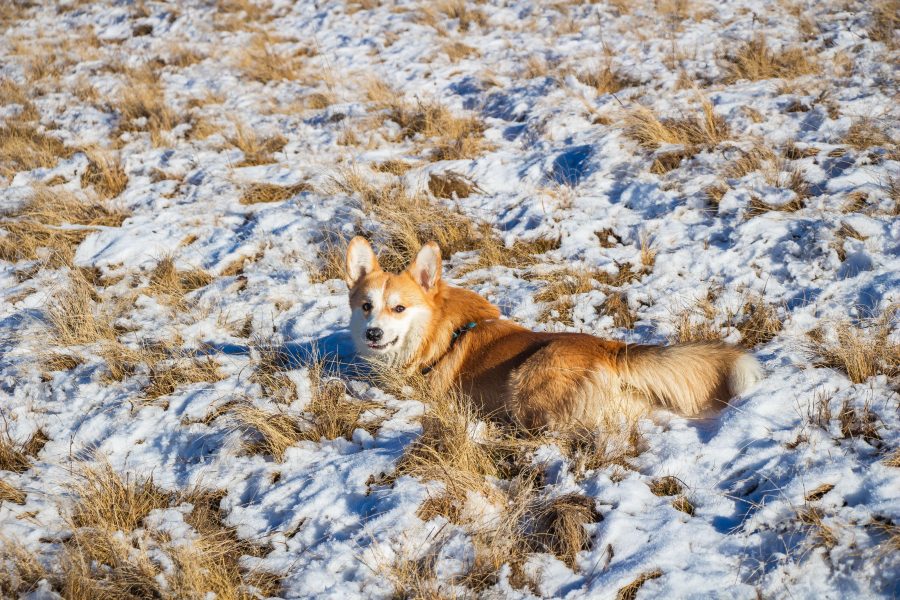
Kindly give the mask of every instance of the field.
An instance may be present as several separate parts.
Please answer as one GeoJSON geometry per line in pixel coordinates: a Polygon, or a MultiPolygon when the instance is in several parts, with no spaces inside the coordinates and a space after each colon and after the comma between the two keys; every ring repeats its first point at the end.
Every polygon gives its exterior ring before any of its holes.
{"type": "Polygon", "coordinates": [[[191,598],[893,598],[900,595],[900,6],[897,0],[751,1],[302,0],[60,1],[6,0],[0,13],[0,598],[191,598]],[[385,268],[402,269],[422,244],[434,238],[444,251],[444,279],[486,295],[509,318],[538,330],[578,331],[637,344],[721,339],[748,348],[765,368],[766,379],[721,411],[689,419],[664,411],[586,431],[518,432],[475,412],[463,397],[435,394],[421,377],[362,365],[352,348],[343,260],[346,241],[359,233],[371,238],[385,268]]]}

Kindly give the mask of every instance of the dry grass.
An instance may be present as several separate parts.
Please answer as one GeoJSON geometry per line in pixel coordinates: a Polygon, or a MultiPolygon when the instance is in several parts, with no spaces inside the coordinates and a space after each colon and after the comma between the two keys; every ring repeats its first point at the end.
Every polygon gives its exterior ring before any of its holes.
{"type": "Polygon", "coordinates": [[[359,199],[363,210],[382,223],[386,237],[379,259],[384,268],[396,272],[406,267],[423,244],[431,240],[437,241],[444,255],[448,257],[456,252],[479,249],[482,245],[482,235],[475,223],[461,213],[436,204],[423,194],[410,194],[400,184],[376,185],[356,170],[346,170],[333,180],[335,192],[355,195],[359,199]]]}
{"type": "Polygon", "coordinates": [[[242,161],[235,165],[236,167],[255,166],[276,162],[272,154],[281,151],[287,143],[287,139],[279,135],[263,137],[258,135],[242,123],[234,121],[235,135],[227,139],[230,143],[242,151],[244,155],[242,161]]]}
{"type": "Polygon", "coordinates": [[[745,151],[740,149],[740,156],[730,161],[723,170],[723,176],[729,179],[739,179],[750,173],[760,170],[767,164],[775,160],[776,156],[774,152],[767,147],[760,144],[754,144],[749,150],[745,151]]]}
{"type": "Polygon", "coordinates": [[[122,531],[129,532],[137,528],[152,510],[168,508],[172,496],[155,486],[151,477],[141,477],[130,475],[124,479],[105,461],[97,466],[82,466],[72,487],[78,499],[72,510],[70,517],[72,524],[77,527],[85,527],[110,532],[122,531]]]}
{"type": "Polygon", "coordinates": [[[747,206],[747,218],[751,218],[771,212],[797,212],[805,207],[804,197],[796,195],[790,200],[782,204],[774,204],[766,202],[757,196],[753,195],[750,199],[747,206]]]}
{"type": "Polygon", "coordinates": [[[604,427],[587,429],[576,427],[563,432],[553,440],[562,450],[569,459],[572,472],[579,478],[591,472],[610,468],[630,470],[634,470],[631,460],[638,456],[646,448],[636,420],[618,419],[604,423],[604,427]]]}
{"type": "Polygon", "coordinates": [[[155,399],[172,394],[178,387],[199,383],[211,383],[224,379],[219,370],[219,364],[211,357],[202,357],[192,356],[192,357],[155,361],[150,361],[148,381],[143,391],[147,398],[155,399]]]}
{"type": "Polygon", "coordinates": [[[430,159],[434,161],[468,159],[475,158],[489,148],[483,137],[485,127],[483,122],[475,116],[457,116],[444,106],[437,102],[418,102],[414,104],[403,101],[397,94],[389,96],[375,84],[369,84],[369,98],[377,98],[382,101],[375,101],[377,108],[383,109],[385,118],[396,123],[401,128],[400,137],[406,139],[415,139],[428,149],[430,159]]]}
{"type": "Polygon", "coordinates": [[[805,501],[808,502],[818,501],[822,498],[835,487],[834,484],[826,483],[811,490],[805,494],[805,501]]]}
{"type": "Polygon", "coordinates": [[[525,529],[530,532],[528,539],[533,550],[549,552],[561,560],[571,569],[576,568],[576,556],[581,550],[590,550],[590,539],[585,528],[586,524],[596,522],[602,519],[595,507],[595,502],[593,498],[574,493],[570,493],[550,499],[542,499],[532,505],[528,515],[528,522],[525,529]]]}
{"type": "MultiPolygon", "coordinates": [[[[271,410],[258,407],[246,402],[236,404],[228,410],[251,440],[247,444],[248,451],[268,454],[278,461],[282,461],[288,448],[303,440],[318,442],[324,439],[352,439],[354,431],[359,427],[373,433],[377,427],[377,421],[364,418],[378,405],[372,402],[349,398],[345,383],[337,377],[328,374],[331,368],[328,360],[313,354],[306,359],[310,381],[311,396],[304,409],[303,414],[292,414],[279,409],[271,410]]],[[[281,371],[281,361],[288,358],[272,344],[265,345],[258,342],[257,347],[262,349],[253,377],[262,384],[263,390],[275,390],[277,399],[283,403],[296,397],[296,389],[293,384],[281,371]]]]}
{"type": "Polygon", "coordinates": [[[471,426],[479,420],[469,402],[458,394],[452,392],[443,397],[437,397],[427,389],[427,383],[423,380],[414,383],[420,397],[429,398],[427,411],[422,420],[422,435],[408,447],[397,465],[396,475],[410,475],[426,481],[438,481],[443,484],[445,493],[457,505],[464,503],[469,489],[491,496],[492,491],[485,477],[498,477],[500,472],[490,446],[473,437],[471,426]]]}
{"type": "Polygon", "coordinates": [[[820,68],[815,56],[800,48],[788,48],[776,51],[770,48],[764,35],[759,35],[726,53],[723,62],[725,83],[731,83],[741,80],[757,80],[775,78],[794,78],[803,75],[818,73],[820,68]]]}
{"type": "Polygon", "coordinates": [[[900,449],[897,449],[882,461],[884,465],[896,468],[900,468],[900,449]]]}
{"type": "Polygon", "coordinates": [[[885,123],[880,123],[875,119],[868,117],[863,117],[853,122],[847,132],[842,141],[846,144],[858,150],[865,150],[871,147],[877,147],[896,148],[898,144],[885,133],[885,123]]]}
{"type": "Polygon", "coordinates": [[[871,40],[884,43],[890,49],[896,48],[898,43],[897,36],[897,30],[900,29],[900,2],[897,0],[877,0],[870,4],[871,8],[871,15],[868,30],[868,35],[871,40]]]}
{"type": "Polygon", "coordinates": [[[31,463],[30,459],[24,448],[15,442],[5,430],[0,437],[0,470],[10,471],[15,473],[19,473],[23,472],[29,468],[31,463]]]}
{"type": "Polygon", "coordinates": [[[349,238],[340,232],[332,231],[326,231],[324,240],[319,242],[315,260],[307,260],[305,264],[308,271],[311,282],[320,283],[334,279],[345,280],[345,253],[349,238]]]}
{"type": "Polygon", "coordinates": [[[868,443],[874,445],[882,439],[878,431],[878,419],[867,403],[863,405],[862,410],[858,410],[852,406],[849,400],[845,400],[842,404],[838,417],[842,439],[862,439],[868,443]]]}
{"type": "Polygon", "coordinates": [[[302,183],[286,186],[268,183],[252,183],[243,190],[240,201],[243,205],[250,205],[259,203],[278,202],[287,200],[303,192],[307,192],[312,189],[310,185],[306,183],[302,183]]]}
{"type": "Polygon", "coordinates": [[[838,541],[837,536],[834,531],[825,521],[827,516],[823,510],[817,507],[810,507],[806,506],[798,510],[796,515],[797,521],[806,527],[809,534],[812,538],[811,544],[816,545],[820,544],[828,548],[832,548],[838,541]]]}
{"type": "MultiPolygon", "coordinates": [[[[132,475],[120,476],[106,462],[96,466],[84,466],[78,472],[73,488],[77,499],[68,518],[72,531],[50,572],[41,572],[53,589],[74,600],[92,600],[98,598],[201,598],[212,592],[217,599],[248,600],[255,597],[257,592],[266,596],[278,594],[280,577],[276,574],[244,570],[240,563],[243,555],[260,556],[263,549],[237,538],[234,529],[224,526],[218,504],[224,494],[195,488],[181,494],[168,493],[156,487],[151,478],[132,475]],[[192,508],[184,519],[199,535],[187,543],[171,544],[167,536],[152,529],[140,530],[151,511],[188,503],[192,508]]],[[[33,577],[19,575],[20,581],[31,581],[33,577]]]]}
{"type": "Polygon", "coordinates": [[[688,155],[711,148],[728,139],[731,131],[723,118],[715,114],[712,104],[706,98],[701,98],[701,110],[699,115],[660,119],[648,108],[640,107],[629,113],[625,119],[626,133],[643,147],[653,151],[661,146],[672,144],[684,146],[688,155]]]}
{"type": "Polygon", "coordinates": [[[0,564],[4,564],[4,568],[0,569],[0,596],[11,598],[20,597],[35,590],[41,580],[45,578],[47,574],[38,557],[17,542],[3,536],[0,540],[0,564]]]}
{"type": "Polygon", "coordinates": [[[60,159],[67,158],[74,154],[74,149],[68,147],[58,139],[42,132],[34,124],[8,120],[0,129],[0,177],[11,179],[16,173],[41,168],[53,168],[60,159]]]}
{"type": "Polygon", "coordinates": [[[466,177],[451,171],[441,173],[429,173],[428,189],[435,197],[442,198],[455,198],[457,199],[466,198],[474,192],[481,191],[476,184],[466,177]]]}
{"type": "Polygon", "coordinates": [[[312,395],[304,410],[306,416],[305,439],[318,442],[323,439],[330,440],[340,438],[351,440],[356,429],[361,428],[373,434],[377,428],[377,422],[367,421],[362,418],[379,405],[373,402],[349,398],[346,384],[339,378],[328,373],[333,367],[327,359],[315,355],[307,360],[312,395]]]}
{"type": "Polygon", "coordinates": [[[182,303],[185,295],[207,285],[213,281],[213,276],[200,269],[194,269],[180,270],[176,268],[174,257],[166,256],[159,260],[149,276],[149,280],[146,290],[148,294],[163,298],[168,304],[178,304],[182,303]]]}
{"type": "Polygon", "coordinates": [[[586,293],[596,288],[595,273],[589,271],[576,269],[562,269],[540,277],[545,284],[534,296],[535,301],[547,304],[539,315],[538,320],[544,322],[554,319],[568,326],[574,325],[572,314],[574,306],[574,295],[586,293]]]}
{"type": "Polygon", "coordinates": [[[101,198],[107,199],[116,197],[124,190],[128,182],[128,178],[117,156],[109,152],[96,148],[85,149],[89,162],[81,177],[81,183],[83,187],[91,186],[101,198]]]}
{"type": "Polygon", "coordinates": [[[635,600],[640,589],[646,582],[661,577],[664,573],[659,569],[654,569],[654,570],[643,573],[631,582],[617,591],[616,600],[635,600]]]}
{"type": "Polygon", "coordinates": [[[243,403],[232,407],[229,411],[236,421],[240,430],[250,439],[245,445],[248,452],[266,454],[279,462],[283,461],[286,450],[305,439],[303,428],[299,417],[280,411],[273,411],[260,408],[248,403],[243,403]]]}
{"type": "Polygon", "coordinates": [[[619,70],[614,68],[611,62],[609,61],[601,65],[596,65],[577,74],[577,77],[580,82],[594,88],[598,95],[614,93],[618,92],[625,88],[636,86],[640,85],[640,81],[630,77],[619,70]]]}
{"type": "Polygon", "coordinates": [[[637,319],[637,315],[628,304],[627,297],[623,292],[609,292],[601,305],[597,307],[597,313],[601,315],[612,316],[614,326],[627,329],[633,329],[637,319]]]}
{"type": "Polygon", "coordinates": [[[297,390],[295,384],[285,372],[290,367],[291,357],[284,348],[282,344],[271,338],[256,338],[251,341],[251,351],[253,370],[250,380],[260,385],[263,396],[282,404],[289,404],[297,399],[297,390]]]}
{"type": "Polygon", "coordinates": [[[679,479],[673,476],[665,476],[654,480],[650,483],[650,489],[653,494],[657,496],[675,496],[683,492],[683,486],[679,479]]]}
{"type": "Polygon", "coordinates": [[[891,327],[890,322],[898,308],[892,307],[879,318],[862,321],[858,327],[848,322],[837,323],[835,338],[828,339],[816,330],[809,337],[808,348],[818,358],[817,366],[832,368],[842,371],[855,383],[862,383],[871,377],[883,374],[893,378],[900,373],[900,345],[890,340],[891,327]]]}
{"type": "Polygon", "coordinates": [[[177,125],[187,122],[190,117],[188,113],[178,113],[166,103],[164,86],[153,76],[144,74],[126,73],[127,78],[113,107],[120,116],[119,132],[147,132],[154,147],[166,146],[172,141],[167,138],[167,133],[177,125]]]}
{"type": "Polygon", "coordinates": [[[96,293],[92,286],[79,271],[71,271],[68,286],[54,293],[46,309],[46,315],[54,345],[69,346],[95,343],[101,341],[115,341],[115,334],[110,316],[99,309],[96,293]]]}
{"type": "Polygon", "coordinates": [[[708,341],[720,341],[725,337],[721,327],[717,325],[711,319],[715,316],[715,312],[710,313],[705,304],[699,310],[695,307],[686,308],[676,315],[674,336],[670,340],[677,343],[684,343],[708,341]]]}
{"type": "Polygon", "coordinates": [[[0,225],[6,234],[0,238],[0,259],[12,261],[41,259],[50,266],[70,265],[76,246],[98,226],[118,227],[127,215],[83,195],[76,195],[70,192],[38,186],[25,204],[13,211],[6,211],[0,219],[0,225]]]}
{"type": "Polygon", "coordinates": [[[751,349],[770,341],[782,330],[782,320],[776,307],[766,301],[761,296],[751,295],[743,306],[743,313],[747,316],[735,326],[741,336],[741,344],[746,348],[751,349]]]}
{"type": "Polygon", "coordinates": [[[298,78],[302,71],[295,57],[275,50],[268,35],[261,33],[253,37],[250,41],[240,49],[236,64],[245,77],[263,83],[294,80],[298,78]]]}

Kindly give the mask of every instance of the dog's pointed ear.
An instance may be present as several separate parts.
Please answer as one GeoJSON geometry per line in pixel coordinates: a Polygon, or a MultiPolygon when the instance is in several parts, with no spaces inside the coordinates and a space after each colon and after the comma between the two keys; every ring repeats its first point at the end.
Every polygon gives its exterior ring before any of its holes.
{"type": "Polygon", "coordinates": [[[432,291],[441,279],[441,269],[442,261],[440,249],[436,242],[430,241],[421,248],[414,261],[410,266],[408,271],[415,281],[427,292],[432,291]]]}
{"type": "Polygon", "coordinates": [[[381,270],[376,256],[369,242],[361,236],[357,236],[352,239],[348,245],[346,253],[346,280],[349,286],[353,286],[367,274],[381,270]]]}

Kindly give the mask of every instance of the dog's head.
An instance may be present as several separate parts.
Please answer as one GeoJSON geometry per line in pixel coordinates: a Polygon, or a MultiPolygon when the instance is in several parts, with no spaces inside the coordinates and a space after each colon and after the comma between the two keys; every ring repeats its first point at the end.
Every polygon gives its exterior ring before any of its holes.
{"type": "Polygon", "coordinates": [[[410,361],[424,340],[432,319],[441,276],[441,252],[435,241],[424,245],[409,268],[397,275],[383,271],[371,246],[366,239],[356,236],[348,245],[346,256],[346,272],[351,310],[351,331],[358,353],[392,364],[405,364],[410,361]]]}

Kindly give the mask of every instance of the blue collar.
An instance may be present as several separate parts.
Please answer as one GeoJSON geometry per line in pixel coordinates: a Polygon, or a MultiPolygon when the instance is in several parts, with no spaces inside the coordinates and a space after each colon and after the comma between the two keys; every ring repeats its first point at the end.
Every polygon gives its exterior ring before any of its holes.
{"type": "Polygon", "coordinates": [[[452,333],[451,341],[446,352],[433,363],[421,370],[422,375],[428,374],[441,359],[449,353],[456,341],[464,334],[477,326],[477,322],[470,322],[465,325],[454,330],[452,333]]]}

